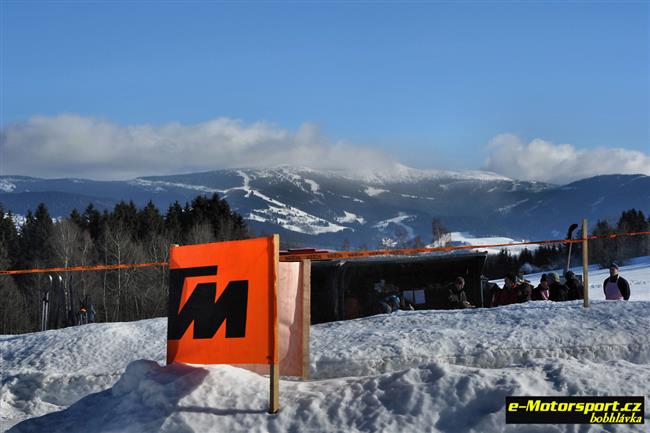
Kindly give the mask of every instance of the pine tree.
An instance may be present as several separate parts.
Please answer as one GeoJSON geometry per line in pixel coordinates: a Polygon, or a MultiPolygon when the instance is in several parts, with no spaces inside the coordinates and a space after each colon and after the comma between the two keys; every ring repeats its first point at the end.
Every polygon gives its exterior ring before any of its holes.
{"type": "Polygon", "coordinates": [[[177,200],[174,203],[170,205],[164,219],[164,225],[165,229],[173,243],[181,243],[183,232],[184,234],[184,218],[185,218],[183,209],[177,200]]]}
{"type": "Polygon", "coordinates": [[[138,226],[137,218],[138,210],[133,201],[130,201],[128,204],[121,200],[115,207],[111,214],[108,222],[111,229],[117,229],[121,232],[124,232],[129,235],[132,239],[136,239],[138,226]]]}
{"type": "MultiPolygon", "coordinates": [[[[646,218],[641,210],[636,210],[635,208],[622,212],[617,224],[617,231],[620,233],[635,233],[645,231],[647,228],[646,218]]],[[[619,243],[621,259],[626,259],[643,255],[645,251],[645,240],[641,236],[620,238],[618,243],[619,243]]]]}
{"type": "Polygon", "coordinates": [[[143,209],[137,213],[137,238],[141,241],[151,238],[151,237],[162,233],[164,226],[164,220],[158,209],[151,200],[143,209]]]}
{"type": "Polygon", "coordinates": [[[5,214],[4,209],[0,203],[0,260],[2,260],[2,266],[11,267],[15,264],[16,258],[10,255],[13,250],[14,253],[17,249],[18,243],[18,233],[11,212],[5,214]]]}
{"type": "Polygon", "coordinates": [[[93,240],[96,240],[100,238],[103,227],[103,221],[102,214],[96,209],[92,203],[87,206],[87,207],[82,215],[82,222],[80,225],[81,228],[88,231],[93,240]]]}
{"type": "Polygon", "coordinates": [[[40,203],[37,208],[35,213],[28,211],[25,222],[21,228],[19,238],[19,248],[17,252],[19,265],[27,268],[31,266],[48,263],[52,256],[49,241],[52,231],[53,223],[48,211],[44,203],[40,203]]]}
{"type": "MultiPolygon", "coordinates": [[[[612,239],[597,239],[590,242],[589,251],[590,261],[598,264],[606,268],[617,256],[617,242],[612,239]]],[[[591,234],[594,236],[607,236],[615,232],[614,228],[609,223],[607,220],[598,220],[591,234]]]]}

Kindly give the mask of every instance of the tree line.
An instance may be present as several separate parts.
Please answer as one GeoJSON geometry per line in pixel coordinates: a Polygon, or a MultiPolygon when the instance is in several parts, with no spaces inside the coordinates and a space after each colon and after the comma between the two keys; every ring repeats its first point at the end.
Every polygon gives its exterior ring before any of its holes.
{"type": "MultiPolygon", "coordinates": [[[[53,220],[44,204],[39,204],[34,212],[28,212],[22,225],[16,226],[13,214],[4,211],[0,203],[0,269],[25,269],[155,262],[167,262],[171,244],[191,244],[248,238],[249,231],[244,219],[230,208],[227,202],[215,194],[211,197],[199,196],[183,206],[177,202],[170,205],[164,215],[151,201],[140,209],[132,202],[120,202],[111,210],[100,211],[90,203],[82,213],[75,209],[68,217],[53,220]]],[[[168,291],[168,270],[164,266],[150,268],[84,272],[71,272],[52,275],[39,273],[9,277],[0,275],[0,296],[3,306],[0,315],[0,335],[40,330],[42,297],[50,290],[50,313],[48,329],[70,325],[69,310],[78,309],[82,303],[92,303],[98,321],[129,321],[166,315],[168,291]]]]}
{"type": "MultiPolygon", "coordinates": [[[[111,210],[98,211],[91,203],[82,213],[74,209],[68,217],[53,220],[44,204],[39,204],[34,212],[28,212],[22,225],[17,226],[11,213],[5,212],[0,203],[0,269],[25,269],[122,264],[128,263],[167,262],[171,244],[183,245],[248,238],[249,230],[244,219],[215,194],[211,197],[199,196],[183,206],[177,202],[170,205],[164,215],[152,202],[139,209],[133,202],[120,202],[111,210]]],[[[50,314],[48,329],[70,325],[70,319],[66,314],[83,303],[93,303],[97,321],[129,321],[165,315],[168,295],[168,270],[164,267],[153,268],[66,273],[50,275],[40,273],[0,278],[0,297],[2,304],[0,311],[0,334],[31,332],[40,329],[41,303],[45,292],[50,291],[50,314]]],[[[488,257],[483,272],[489,278],[501,278],[505,273],[520,270],[528,272],[562,268],[567,261],[567,245],[543,245],[534,250],[525,249],[518,254],[512,254],[506,249],[488,257]]],[[[632,257],[650,255],[650,235],[590,241],[590,262],[607,266],[613,261],[623,262],[632,257]]],[[[618,233],[650,231],[650,220],[639,210],[631,209],[623,212],[614,226],[604,219],[597,222],[591,235],[602,236],[618,233]]],[[[432,221],[433,244],[444,245],[449,241],[448,232],[438,219],[432,221]]],[[[582,257],[581,243],[572,245],[572,265],[580,265],[582,257]]],[[[416,248],[425,244],[417,237],[407,243],[416,248]]]]}
{"type": "MultiPolygon", "coordinates": [[[[520,270],[525,273],[563,268],[568,260],[568,244],[558,244],[556,245],[542,245],[534,250],[525,249],[518,254],[512,254],[508,249],[502,249],[497,255],[489,255],[484,266],[484,275],[491,279],[501,278],[508,272],[515,272],[520,270]]],[[[594,240],[589,242],[589,263],[607,267],[614,261],[620,265],[630,258],[650,255],[650,235],[641,236],[594,240]]],[[[645,232],[650,231],[650,217],[646,218],[641,210],[631,209],[622,212],[616,224],[612,224],[606,220],[598,220],[591,232],[591,236],[604,236],[623,233],[645,232]]],[[[582,264],[582,243],[573,243],[571,249],[571,263],[573,267],[582,264]]],[[[581,239],[583,233],[574,233],[573,239],[581,239]]]]}

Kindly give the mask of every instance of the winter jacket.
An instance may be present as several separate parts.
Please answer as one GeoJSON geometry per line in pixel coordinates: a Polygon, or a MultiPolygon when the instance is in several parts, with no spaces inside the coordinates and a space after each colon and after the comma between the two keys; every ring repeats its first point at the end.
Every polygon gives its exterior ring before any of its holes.
{"type": "Polygon", "coordinates": [[[568,288],[564,285],[558,282],[554,282],[549,285],[549,300],[558,302],[565,301],[568,299],[568,288]]]}
{"type": "Polygon", "coordinates": [[[628,282],[624,278],[619,275],[614,276],[616,277],[611,277],[611,276],[604,280],[603,287],[604,293],[608,282],[612,281],[612,282],[616,281],[618,288],[622,295],[624,300],[629,300],[630,294],[630,287],[628,282]]]}
{"type": "Polygon", "coordinates": [[[582,283],[576,278],[568,278],[565,284],[568,289],[567,299],[572,300],[583,299],[583,291],[584,289],[582,283]]]}
{"type": "Polygon", "coordinates": [[[497,307],[495,306],[514,304],[519,302],[519,287],[516,285],[510,288],[504,288],[496,292],[493,297],[492,306],[497,307]]]}
{"type": "Polygon", "coordinates": [[[526,302],[531,300],[533,287],[529,283],[525,282],[518,284],[518,302],[526,302]]]}
{"type": "Polygon", "coordinates": [[[531,299],[535,301],[538,300],[548,300],[549,298],[549,291],[548,286],[545,290],[541,285],[538,285],[537,287],[533,289],[531,299]]]}
{"type": "Polygon", "coordinates": [[[466,295],[464,289],[457,290],[454,284],[448,285],[448,307],[451,309],[461,309],[468,308],[469,304],[468,304],[466,295]]]}

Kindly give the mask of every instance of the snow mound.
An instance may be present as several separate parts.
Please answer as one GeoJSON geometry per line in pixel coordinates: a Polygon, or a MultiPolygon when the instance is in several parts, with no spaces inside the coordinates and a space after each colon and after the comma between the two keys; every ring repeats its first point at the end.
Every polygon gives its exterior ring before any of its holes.
{"type": "MultiPolygon", "coordinates": [[[[13,432],[188,432],[222,432],[311,431],[328,432],[353,431],[411,432],[420,431],[445,432],[483,432],[522,431],[521,426],[503,426],[503,402],[508,395],[599,395],[619,392],[624,388],[629,394],[642,395],[648,391],[644,384],[650,382],[650,368],[646,367],[635,373],[635,380],[631,382],[629,375],[636,368],[625,361],[616,361],[603,365],[585,361],[545,359],[532,362],[525,366],[508,369],[479,369],[440,363],[431,363],[402,371],[366,377],[339,379],[301,383],[284,381],[281,385],[281,412],[273,417],[266,414],[268,399],[268,379],[244,370],[228,366],[208,366],[200,367],[181,365],[160,366],[150,361],[138,361],[131,363],[114,388],[85,397],[66,410],[23,422],[8,431],[13,432]]],[[[527,432],[574,431],[572,425],[558,426],[529,426],[527,432]]],[[[614,426],[610,431],[641,431],[640,427],[614,426]]]]}
{"type": "Polygon", "coordinates": [[[93,324],[43,332],[12,336],[0,336],[0,348],[2,371],[2,380],[0,384],[0,420],[4,423],[11,419],[38,416],[67,407],[85,395],[103,390],[113,385],[130,362],[142,358],[153,359],[164,364],[166,349],[166,319],[154,319],[127,323],[93,324]]]}
{"type": "MultiPolygon", "coordinates": [[[[266,412],[268,401],[268,378],[230,365],[194,366],[179,364],[164,366],[166,325],[164,318],[128,323],[95,324],[18,336],[0,336],[2,358],[1,421],[10,432],[279,432],[283,431],[354,432],[577,432],[573,425],[504,426],[505,395],[643,395],[650,398],[650,302],[595,301],[586,310],[577,302],[532,302],[490,309],[411,311],[312,326],[311,381],[280,380],[281,412],[270,417],[266,412]]],[[[606,431],[641,432],[640,426],[608,426],[606,431]]]]}
{"type": "Polygon", "coordinates": [[[548,357],[569,359],[573,358],[603,361],[622,359],[635,363],[650,363],[650,320],[645,320],[650,312],[650,303],[594,301],[588,309],[583,308],[581,301],[563,302],[539,301],[488,309],[415,311],[403,311],[388,315],[379,315],[361,319],[328,323],[312,327],[311,360],[312,377],[319,378],[375,374],[409,368],[431,361],[436,361],[483,368],[504,368],[525,363],[532,359],[548,357]]]}

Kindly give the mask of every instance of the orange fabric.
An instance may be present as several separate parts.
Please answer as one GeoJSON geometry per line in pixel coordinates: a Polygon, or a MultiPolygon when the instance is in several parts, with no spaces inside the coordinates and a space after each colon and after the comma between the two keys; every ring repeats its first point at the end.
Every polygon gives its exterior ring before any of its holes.
{"type": "MultiPolygon", "coordinates": [[[[303,324],[304,318],[303,305],[303,281],[304,263],[279,263],[278,296],[279,342],[280,375],[302,377],[304,373],[303,355],[304,351],[303,344],[303,324]]],[[[249,364],[239,366],[261,374],[269,374],[270,370],[268,365],[249,364]]]]}
{"type": "Polygon", "coordinates": [[[279,311],[280,365],[280,375],[303,377],[303,284],[302,273],[303,263],[293,263],[280,263],[279,272],[279,292],[278,307],[279,311]]]}
{"type": "Polygon", "coordinates": [[[278,363],[276,330],[277,314],[275,294],[275,264],[274,241],[272,237],[247,240],[174,247],[170,250],[170,269],[188,268],[206,266],[219,266],[215,276],[187,277],[183,285],[179,312],[198,284],[216,282],[217,286],[215,303],[230,281],[248,280],[247,314],[245,336],[241,338],[225,338],[226,322],[222,324],[211,339],[193,339],[193,321],[179,340],[167,340],[167,361],[201,364],[261,364],[278,363]]]}

